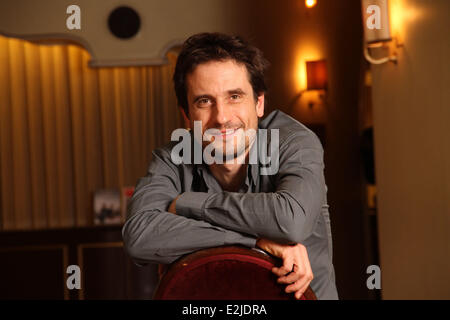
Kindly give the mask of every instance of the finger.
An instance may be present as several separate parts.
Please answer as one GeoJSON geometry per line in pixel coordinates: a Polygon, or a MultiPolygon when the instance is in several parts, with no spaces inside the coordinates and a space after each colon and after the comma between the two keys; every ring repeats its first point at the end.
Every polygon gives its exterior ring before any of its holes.
{"type": "Polygon", "coordinates": [[[304,293],[304,292],[306,289],[302,290],[298,290],[296,293],[295,291],[295,298],[298,300],[300,300],[302,297],[304,293]]]}
{"type": "Polygon", "coordinates": [[[300,288],[300,289],[295,292],[295,297],[296,299],[300,299],[301,297],[307,289],[309,285],[309,283],[306,283],[305,285],[300,288]]]}
{"type": "Polygon", "coordinates": [[[288,273],[292,271],[293,267],[293,259],[291,258],[287,258],[283,261],[283,265],[279,268],[276,267],[272,268],[272,272],[279,276],[279,277],[287,275],[288,273]]]}
{"type": "Polygon", "coordinates": [[[301,289],[307,287],[311,281],[311,279],[309,275],[307,274],[303,274],[297,281],[287,286],[285,291],[289,293],[292,292],[296,292],[301,289]]]}
{"type": "Polygon", "coordinates": [[[307,287],[313,278],[313,275],[308,256],[306,250],[302,250],[304,251],[301,251],[295,262],[298,263],[298,279],[295,280],[298,281],[304,282],[306,287],[307,287]]]}
{"type": "Polygon", "coordinates": [[[306,272],[305,264],[299,251],[297,249],[293,258],[293,268],[291,273],[283,276],[278,279],[279,284],[280,283],[293,283],[300,279],[302,275],[306,272]]]}
{"type": "Polygon", "coordinates": [[[285,276],[292,272],[292,265],[291,267],[287,266],[283,266],[279,268],[274,267],[272,270],[272,272],[276,274],[279,277],[285,276]]]}
{"type": "Polygon", "coordinates": [[[279,277],[282,277],[288,275],[291,271],[292,273],[292,266],[291,268],[284,266],[283,266],[279,268],[276,267],[272,268],[272,272],[279,277]]]}
{"type": "Polygon", "coordinates": [[[304,273],[300,266],[296,264],[294,264],[293,271],[287,275],[282,276],[278,279],[278,283],[283,283],[288,284],[293,283],[299,280],[303,274],[304,273]]]}
{"type": "Polygon", "coordinates": [[[285,288],[285,292],[287,293],[291,293],[296,292],[302,288],[303,288],[306,282],[305,283],[304,279],[300,279],[294,283],[289,285],[285,288]]]}
{"type": "Polygon", "coordinates": [[[311,271],[311,273],[307,273],[304,277],[296,282],[295,285],[290,288],[289,289],[290,292],[294,292],[294,291],[291,290],[295,290],[295,291],[295,295],[297,299],[300,299],[303,294],[307,289],[311,282],[313,278],[313,275],[311,271]]]}

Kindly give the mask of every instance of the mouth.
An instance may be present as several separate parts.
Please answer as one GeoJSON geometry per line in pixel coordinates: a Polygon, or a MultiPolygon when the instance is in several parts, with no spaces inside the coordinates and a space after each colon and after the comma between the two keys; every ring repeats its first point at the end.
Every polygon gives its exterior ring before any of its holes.
{"type": "Polygon", "coordinates": [[[235,136],[239,130],[241,128],[232,128],[234,129],[230,129],[222,130],[212,135],[214,139],[219,139],[226,140],[231,138],[235,136]]]}

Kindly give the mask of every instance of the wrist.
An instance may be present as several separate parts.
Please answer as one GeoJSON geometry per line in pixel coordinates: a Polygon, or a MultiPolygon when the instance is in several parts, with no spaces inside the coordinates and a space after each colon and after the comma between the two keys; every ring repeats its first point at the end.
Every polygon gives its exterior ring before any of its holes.
{"type": "Polygon", "coordinates": [[[256,246],[261,249],[265,251],[274,256],[279,257],[281,253],[279,249],[279,244],[270,240],[263,238],[259,238],[256,243],[256,246]]]}

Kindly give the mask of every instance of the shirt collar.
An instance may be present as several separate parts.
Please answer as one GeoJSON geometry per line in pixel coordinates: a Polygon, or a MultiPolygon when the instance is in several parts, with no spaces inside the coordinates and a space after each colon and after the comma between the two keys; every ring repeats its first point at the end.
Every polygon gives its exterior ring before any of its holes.
{"type": "MultiPolygon", "coordinates": [[[[244,182],[246,183],[248,187],[250,187],[250,183],[254,186],[256,186],[259,170],[258,163],[249,163],[247,167],[247,174],[244,182]]],[[[203,164],[194,164],[194,169],[197,174],[202,177],[206,184],[206,180],[204,176],[206,170],[207,171],[206,164],[202,163],[203,164]]],[[[251,147],[250,149],[250,153],[253,152],[257,152],[257,141],[255,141],[251,147]]],[[[207,172],[207,174],[211,173],[207,172]]]]}

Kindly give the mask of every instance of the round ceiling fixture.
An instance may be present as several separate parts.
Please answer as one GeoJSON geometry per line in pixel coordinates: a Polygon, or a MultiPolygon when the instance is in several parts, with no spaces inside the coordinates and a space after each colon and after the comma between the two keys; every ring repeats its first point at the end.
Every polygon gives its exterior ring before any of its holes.
{"type": "Polygon", "coordinates": [[[125,6],[121,6],[114,9],[110,14],[108,18],[108,25],[109,29],[113,35],[121,39],[129,39],[136,35],[140,29],[141,23],[139,15],[135,10],[129,7],[125,6]]]}

